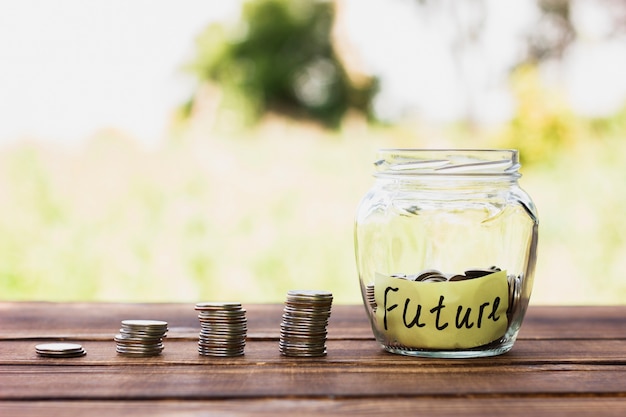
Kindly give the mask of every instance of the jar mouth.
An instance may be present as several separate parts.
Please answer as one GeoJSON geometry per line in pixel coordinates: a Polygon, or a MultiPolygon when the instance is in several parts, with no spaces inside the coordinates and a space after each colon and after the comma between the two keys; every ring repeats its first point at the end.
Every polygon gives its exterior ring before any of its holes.
{"type": "Polygon", "coordinates": [[[375,176],[407,176],[422,175],[463,176],[467,175],[476,176],[516,176],[519,168],[518,151],[514,149],[379,149],[377,161],[375,163],[375,176]]]}

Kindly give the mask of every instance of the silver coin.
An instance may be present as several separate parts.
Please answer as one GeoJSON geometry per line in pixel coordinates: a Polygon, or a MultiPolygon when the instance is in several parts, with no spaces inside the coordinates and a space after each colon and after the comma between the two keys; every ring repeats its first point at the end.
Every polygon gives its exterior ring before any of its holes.
{"type": "Polygon", "coordinates": [[[117,342],[116,345],[118,347],[128,348],[145,349],[152,349],[159,348],[163,349],[164,345],[163,343],[155,343],[147,344],[139,343],[135,343],[117,342]]]}
{"type": "Polygon", "coordinates": [[[246,334],[235,333],[231,334],[225,333],[202,333],[198,335],[200,340],[246,340],[247,338],[246,334]]]}
{"type": "Polygon", "coordinates": [[[203,317],[199,316],[198,318],[200,323],[228,323],[239,324],[247,322],[247,318],[244,316],[221,317],[217,316],[209,317],[203,317]]]}
{"type": "Polygon", "coordinates": [[[333,294],[331,292],[323,290],[289,290],[286,297],[292,297],[315,298],[325,298],[323,299],[332,298],[333,294]]]}
{"type": "Polygon", "coordinates": [[[219,344],[199,343],[197,348],[207,351],[224,351],[226,352],[241,351],[245,350],[245,344],[234,344],[230,345],[224,344],[219,344]]]}
{"type": "Polygon", "coordinates": [[[68,343],[56,342],[54,343],[49,343],[39,344],[35,346],[36,351],[40,352],[49,353],[70,353],[79,351],[83,350],[82,345],[73,343],[68,343]]]}
{"type": "Polygon", "coordinates": [[[279,342],[279,347],[282,348],[296,350],[321,350],[325,349],[325,340],[318,341],[311,339],[300,339],[296,340],[291,338],[282,338],[279,342]]]}
{"type": "Polygon", "coordinates": [[[290,305],[298,307],[303,306],[308,306],[320,308],[326,307],[332,304],[332,299],[325,300],[303,299],[298,299],[288,298],[285,302],[286,305],[290,305]]]}
{"type": "Polygon", "coordinates": [[[162,343],[163,339],[159,337],[157,338],[130,337],[126,337],[118,334],[113,339],[116,343],[137,344],[142,345],[146,345],[158,343],[162,343]]]}
{"type": "Polygon", "coordinates": [[[247,325],[239,326],[229,326],[223,325],[221,326],[201,326],[201,332],[208,333],[232,333],[245,334],[247,331],[247,325]]]}
{"type": "Polygon", "coordinates": [[[120,353],[157,353],[157,354],[163,351],[165,349],[162,347],[138,347],[118,345],[117,347],[116,345],[116,351],[120,353]]]}
{"type": "Polygon", "coordinates": [[[123,320],[122,325],[126,327],[139,328],[151,328],[149,329],[156,328],[163,329],[167,328],[168,323],[164,321],[152,320],[135,319],[133,320],[123,320]]]}
{"type": "Polygon", "coordinates": [[[321,330],[325,330],[327,327],[327,322],[318,322],[314,321],[306,322],[294,322],[287,320],[283,320],[280,325],[281,329],[289,330],[290,329],[303,329],[307,331],[321,330]]]}
{"type": "Polygon", "coordinates": [[[212,348],[219,349],[217,348],[225,349],[244,348],[246,344],[246,340],[234,341],[225,341],[210,339],[212,340],[199,339],[197,343],[198,347],[208,348],[212,348]]]}
{"type": "Polygon", "coordinates": [[[445,276],[437,275],[432,275],[422,280],[421,281],[421,282],[426,283],[445,282],[447,281],[447,278],[445,276]]]}
{"type": "Polygon", "coordinates": [[[201,328],[198,338],[198,351],[200,355],[207,356],[218,356],[222,357],[237,356],[243,355],[245,347],[247,331],[247,325],[246,310],[242,308],[241,304],[237,302],[207,302],[196,304],[195,308],[198,312],[198,317],[201,328]]]}
{"type": "Polygon", "coordinates": [[[433,269],[429,269],[421,272],[412,280],[415,281],[423,281],[428,278],[432,276],[443,276],[443,275],[440,270],[433,269]]]}
{"type": "Polygon", "coordinates": [[[317,327],[325,328],[329,324],[328,320],[308,320],[304,319],[300,320],[293,320],[286,318],[282,320],[281,324],[289,328],[319,328],[317,327]]]}
{"type": "Polygon", "coordinates": [[[81,350],[83,351],[79,351],[72,353],[55,353],[37,352],[37,355],[41,357],[56,358],[74,358],[84,356],[86,355],[86,350],[81,350]]]}
{"type": "Polygon", "coordinates": [[[209,317],[216,316],[224,316],[228,317],[235,316],[245,316],[246,310],[241,308],[234,310],[220,310],[216,309],[208,310],[198,310],[198,316],[205,316],[209,317]]]}
{"type": "Polygon", "coordinates": [[[125,356],[140,357],[149,357],[158,356],[163,352],[130,352],[117,349],[116,348],[116,352],[121,355],[125,356]]]}
{"type": "Polygon", "coordinates": [[[321,342],[309,341],[301,341],[283,340],[279,340],[279,348],[283,349],[298,350],[302,351],[323,350],[325,349],[325,343],[321,342]]]}
{"type": "Polygon", "coordinates": [[[199,348],[198,351],[200,355],[207,356],[230,357],[240,356],[244,354],[245,350],[244,349],[226,350],[203,349],[199,348]]]}
{"type": "Polygon", "coordinates": [[[309,317],[317,319],[327,319],[330,315],[330,307],[326,307],[323,309],[315,309],[303,307],[301,308],[297,308],[289,306],[285,306],[283,310],[283,315],[289,317],[309,317]]]}
{"type": "Polygon", "coordinates": [[[131,329],[121,328],[118,333],[125,336],[144,337],[148,338],[153,337],[166,337],[166,332],[162,331],[150,332],[152,331],[143,331],[131,329]]]}
{"type": "Polygon", "coordinates": [[[235,319],[201,319],[199,320],[201,325],[207,326],[214,325],[231,325],[235,326],[246,325],[247,323],[247,319],[243,318],[241,319],[237,318],[235,319]]]}
{"type": "Polygon", "coordinates": [[[204,343],[202,344],[198,344],[198,350],[221,352],[237,352],[245,350],[245,344],[235,344],[231,345],[219,344],[210,344],[204,343]]]}
{"type": "Polygon", "coordinates": [[[86,355],[86,352],[82,346],[83,345],[72,343],[62,343],[58,342],[56,343],[49,343],[39,344],[35,346],[35,350],[38,355],[44,357],[67,358],[79,357],[86,355]]]}
{"type": "Polygon", "coordinates": [[[469,278],[467,279],[478,278],[483,277],[491,274],[495,272],[494,270],[488,269],[469,269],[471,270],[467,270],[463,273],[469,278]]]}
{"type": "Polygon", "coordinates": [[[288,292],[284,307],[280,328],[279,351],[285,356],[323,356],[326,352],[326,345],[327,327],[332,305],[333,298],[331,292],[324,291],[292,290],[288,292]]]}
{"type": "Polygon", "coordinates": [[[314,351],[302,351],[286,349],[281,349],[280,352],[282,355],[290,357],[322,357],[327,355],[327,353],[326,349],[325,349],[321,351],[316,350],[314,351]]]}
{"type": "Polygon", "coordinates": [[[314,323],[328,323],[330,316],[330,314],[308,314],[305,312],[285,312],[282,317],[283,321],[288,321],[294,323],[300,323],[304,324],[313,322],[314,323]]]}
{"type": "Polygon", "coordinates": [[[326,335],[309,335],[302,333],[296,334],[298,333],[281,333],[279,340],[281,342],[292,342],[297,343],[301,342],[306,343],[315,343],[324,344],[326,341],[326,335]]]}
{"type": "Polygon", "coordinates": [[[163,339],[166,335],[167,331],[167,321],[134,319],[132,320],[122,320],[120,333],[113,338],[116,343],[116,352],[124,355],[139,356],[153,356],[158,355],[164,350],[163,339]]]}
{"type": "Polygon", "coordinates": [[[300,338],[307,337],[305,338],[321,340],[325,341],[327,336],[324,332],[316,331],[314,334],[304,329],[302,330],[281,330],[279,334],[281,338],[285,339],[294,337],[295,338],[299,337],[300,338]]]}
{"type": "Polygon", "coordinates": [[[155,344],[147,345],[137,344],[117,343],[116,346],[117,348],[127,350],[153,351],[154,350],[163,350],[165,345],[161,344],[155,344]]]}
{"type": "Polygon", "coordinates": [[[242,356],[245,354],[244,350],[234,351],[230,352],[225,352],[209,350],[200,350],[199,348],[199,354],[203,356],[216,357],[233,357],[242,356]]]}
{"type": "Polygon", "coordinates": [[[131,332],[135,333],[156,334],[163,334],[167,332],[167,327],[162,328],[154,327],[155,328],[148,327],[134,326],[130,326],[122,324],[121,329],[120,327],[120,332],[131,332]]]}
{"type": "Polygon", "coordinates": [[[238,310],[242,308],[241,302],[202,302],[196,304],[195,307],[196,310],[214,310],[223,311],[234,310],[238,310]]]}
{"type": "Polygon", "coordinates": [[[157,341],[145,342],[129,341],[119,340],[115,342],[117,346],[133,347],[144,348],[149,348],[159,346],[163,348],[164,344],[161,340],[157,341]]]}
{"type": "Polygon", "coordinates": [[[508,276],[509,290],[509,307],[507,313],[511,320],[515,314],[520,303],[522,287],[521,279],[522,280],[521,276],[510,275],[508,276]]]}
{"type": "Polygon", "coordinates": [[[206,343],[198,343],[198,348],[206,351],[210,350],[217,351],[239,351],[245,349],[245,344],[228,344],[206,343]]]}

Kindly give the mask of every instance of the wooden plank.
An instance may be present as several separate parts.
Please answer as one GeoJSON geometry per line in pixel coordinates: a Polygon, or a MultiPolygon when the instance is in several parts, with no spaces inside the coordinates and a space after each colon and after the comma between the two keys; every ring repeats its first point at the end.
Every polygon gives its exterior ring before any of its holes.
{"type": "Polygon", "coordinates": [[[436,367],[397,365],[383,367],[366,365],[322,366],[315,363],[291,362],[278,364],[242,364],[217,367],[210,364],[203,366],[176,365],[160,366],[69,366],[65,365],[45,366],[0,366],[0,400],[85,400],[110,399],[114,400],[260,398],[321,398],[332,397],[383,398],[393,396],[470,396],[486,394],[503,396],[534,395],[626,395],[626,365],[610,365],[593,367],[537,365],[450,367],[436,367]]]}
{"type": "MultiPolygon", "coordinates": [[[[0,340],[14,339],[76,337],[88,340],[105,340],[118,331],[120,320],[131,318],[152,318],[166,320],[170,325],[170,337],[193,338],[198,332],[199,324],[192,304],[177,303],[170,304],[64,303],[19,302],[0,302],[0,340]]],[[[530,306],[519,339],[601,339],[624,338],[626,334],[626,306],[596,306],[562,307],[530,306]]],[[[329,339],[372,339],[373,335],[363,307],[359,305],[334,305],[329,325],[329,339]]],[[[252,304],[243,306],[247,309],[249,337],[253,339],[278,338],[283,306],[279,304],[252,304]]]]}
{"type": "Polygon", "coordinates": [[[530,306],[520,332],[519,338],[528,339],[551,339],[558,338],[581,339],[608,339],[615,338],[622,339],[626,337],[626,306],[530,306]]]}
{"type": "Polygon", "coordinates": [[[514,395],[613,393],[626,393],[626,360],[623,356],[626,341],[617,340],[591,341],[564,340],[550,341],[523,341],[509,354],[491,358],[455,360],[421,359],[389,354],[381,351],[375,342],[354,340],[327,342],[329,353],[325,358],[290,358],[280,355],[275,341],[257,341],[249,344],[245,356],[236,358],[210,358],[197,355],[195,341],[167,341],[164,355],[151,358],[131,358],[117,355],[114,350],[114,342],[85,342],[88,353],[86,357],[67,359],[40,358],[34,353],[32,341],[6,341],[2,343],[0,374],[0,399],[131,399],[188,398],[313,397],[336,396],[372,397],[392,395],[478,395],[482,393],[514,395]]]}
{"type": "Polygon", "coordinates": [[[277,342],[282,305],[248,305],[249,337],[245,356],[237,358],[208,358],[197,355],[196,343],[199,326],[193,305],[173,304],[0,303],[0,415],[92,415],[113,414],[138,415],[222,413],[232,415],[266,415],[359,414],[494,415],[624,415],[626,411],[626,323],[623,319],[626,307],[531,307],[518,342],[509,354],[491,358],[459,360],[420,359],[388,354],[374,341],[362,306],[334,306],[329,327],[328,354],[325,358],[287,358],[280,355],[277,342]],[[119,330],[119,321],[128,318],[156,318],[166,320],[171,324],[164,354],[154,358],[130,358],[117,355],[112,337],[119,330]],[[34,351],[34,345],[40,341],[60,338],[78,341],[89,351],[86,357],[68,359],[39,358],[34,351]]]}
{"type": "MultiPolygon", "coordinates": [[[[197,336],[200,326],[193,304],[159,304],[75,303],[40,303],[30,302],[4,303],[0,302],[0,340],[18,339],[71,338],[80,338],[88,340],[104,340],[118,332],[121,320],[133,318],[147,318],[167,321],[170,329],[169,337],[192,338],[197,336]]],[[[337,305],[333,307],[328,329],[328,337],[338,339],[348,338],[359,339],[372,339],[373,337],[364,308],[360,306],[337,305]]],[[[247,310],[248,328],[248,336],[253,339],[278,338],[283,311],[283,306],[278,304],[253,304],[243,306],[247,310]]]]}
{"type": "Polygon", "coordinates": [[[479,396],[467,398],[402,397],[398,398],[354,399],[345,398],[305,399],[240,399],[236,401],[215,400],[203,401],[177,401],[173,400],[159,401],[64,401],[0,402],[0,415],[19,417],[67,417],[88,415],[92,417],[118,415],[131,416],[167,416],[214,415],[271,417],[278,416],[287,416],[318,417],[322,415],[345,415],[374,416],[389,415],[406,416],[425,415],[434,417],[451,416],[515,417],[566,415],[570,417],[602,416],[609,417],[623,417],[626,413],[626,398],[614,396],[608,397],[487,397],[479,396]]]}
{"type": "Polygon", "coordinates": [[[326,343],[328,352],[326,357],[313,359],[301,358],[288,358],[279,353],[278,342],[268,340],[247,342],[245,356],[233,358],[209,358],[198,355],[196,340],[166,340],[164,353],[158,357],[142,358],[123,357],[115,352],[115,344],[111,336],[110,341],[94,341],[72,340],[82,344],[88,353],[85,357],[62,359],[37,357],[34,347],[39,341],[34,340],[22,341],[3,341],[0,356],[0,365],[54,365],[58,364],[72,366],[97,365],[101,366],[112,365],[199,365],[214,364],[218,366],[267,364],[271,363],[295,366],[299,363],[313,362],[323,366],[347,365],[356,366],[365,365],[383,367],[393,365],[432,367],[473,366],[490,366],[546,364],[563,365],[575,364],[584,365],[626,365],[626,340],[519,340],[509,353],[496,357],[465,359],[439,359],[410,357],[386,353],[374,340],[330,340],[326,343]]]}

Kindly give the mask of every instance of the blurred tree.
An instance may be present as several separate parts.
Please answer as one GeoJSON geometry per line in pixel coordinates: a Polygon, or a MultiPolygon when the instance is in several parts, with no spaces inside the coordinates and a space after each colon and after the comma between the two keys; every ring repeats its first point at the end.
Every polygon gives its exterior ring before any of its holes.
{"type": "MultiPolygon", "coordinates": [[[[269,110],[295,117],[311,117],[331,127],[337,127],[348,109],[353,108],[371,117],[370,105],[376,86],[374,78],[362,86],[356,86],[351,83],[341,62],[334,51],[331,38],[334,11],[332,2],[304,0],[257,0],[244,3],[242,21],[234,28],[219,24],[210,25],[198,38],[196,56],[190,66],[191,70],[201,82],[213,82],[218,84],[223,92],[221,107],[228,109],[246,124],[255,123],[263,113],[269,110]]],[[[186,110],[193,111],[193,102],[186,110]]]]}
{"type": "Polygon", "coordinates": [[[556,92],[547,89],[541,82],[537,65],[528,65],[520,66],[512,73],[511,82],[517,105],[516,113],[508,125],[502,138],[502,145],[520,150],[520,156],[522,164],[527,165],[554,160],[553,155],[561,150],[573,146],[575,139],[580,136],[576,131],[577,125],[576,120],[568,106],[565,99],[556,92]]]}
{"type": "Polygon", "coordinates": [[[526,60],[532,62],[538,62],[555,58],[560,59],[567,48],[575,39],[576,35],[575,29],[571,21],[571,0],[537,0],[537,4],[541,13],[541,17],[535,24],[529,34],[527,41],[528,48],[526,60]]]}

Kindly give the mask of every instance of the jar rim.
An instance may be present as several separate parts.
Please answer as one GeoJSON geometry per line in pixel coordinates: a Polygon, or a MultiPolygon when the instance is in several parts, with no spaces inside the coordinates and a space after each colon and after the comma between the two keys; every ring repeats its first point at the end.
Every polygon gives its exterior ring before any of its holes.
{"type": "Polygon", "coordinates": [[[458,176],[519,176],[518,171],[520,166],[517,149],[430,149],[408,148],[379,148],[375,166],[376,176],[406,176],[425,175],[458,176]]]}

